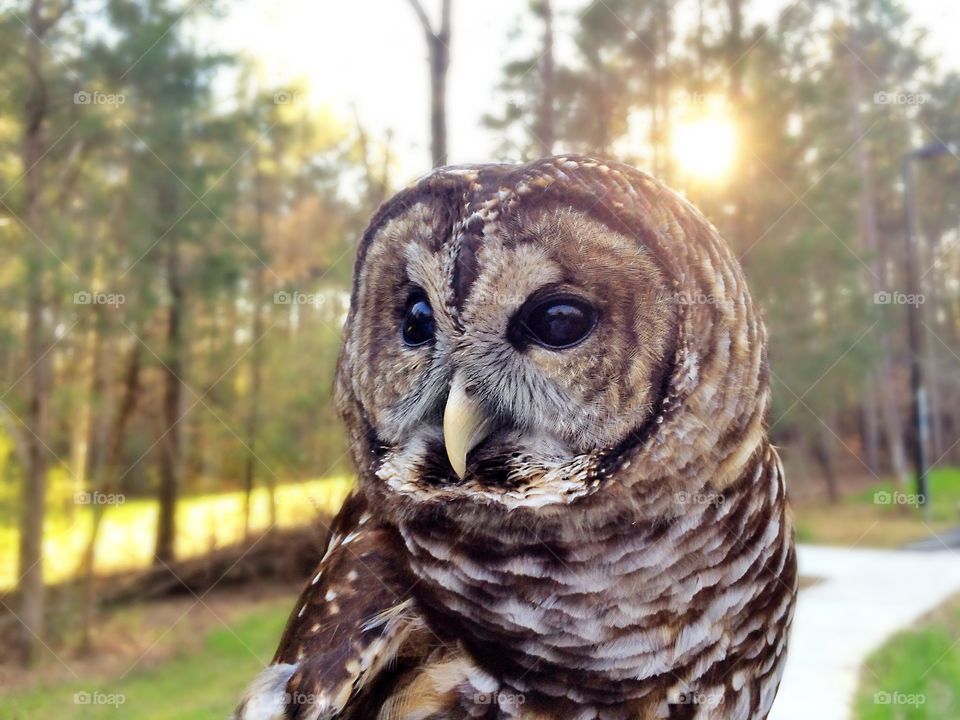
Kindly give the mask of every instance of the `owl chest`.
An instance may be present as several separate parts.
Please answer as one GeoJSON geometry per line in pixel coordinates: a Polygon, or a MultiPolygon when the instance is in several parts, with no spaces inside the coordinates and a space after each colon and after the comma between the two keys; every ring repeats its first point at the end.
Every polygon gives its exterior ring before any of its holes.
{"type": "MultiPolygon", "coordinates": [[[[434,620],[453,639],[462,643],[478,661],[519,690],[568,694],[570,686],[605,694],[607,686],[616,686],[619,692],[638,679],[667,669],[670,661],[666,647],[669,633],[659,632],[656,625],[668,616],[667,582],[662,579],[641,589],[643,573],[636,568],[622,568],[593,559],[579,559],[543,543],[485,556],[481,549],[465,546],[463,539],[448,547],[431,536],[408,532],[404,535],[411,553],[413,570],[420,579],[421,600],[434,620]],[[656,584],[661,591],[649,591],[656,584]]],[[[597,551],[620,556],[622,549],[607,545],[597,551]]]]}
{"type": "Polygon", "coordinates": [[[776,514],[757,523],[754,535],[745,543],[741,537],[720,538],[694,517],[674,524],[666,534],[655,537],[642,531],[617,542],[580,543],[575,550],[547,542],[527,543],[507,549],[493,537],[455,535],[456,542],[410,528],[402,529],[414,573],[418,576],[420,599],[433,623],[453,641],[461,643],[480,666],[510,689],[544,698],[563,698],[580,704],[622,702],[665,702],[713,675],[732,677],[744,662],[761,662],[769,674],[781,656],[792,603],[793,569],[792,548],[776,514]]]}

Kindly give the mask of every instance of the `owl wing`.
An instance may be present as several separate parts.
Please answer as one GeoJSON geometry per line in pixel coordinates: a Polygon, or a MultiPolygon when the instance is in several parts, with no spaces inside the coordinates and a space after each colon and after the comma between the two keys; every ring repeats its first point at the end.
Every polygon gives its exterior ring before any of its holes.
{"type": "Polygon", "coordinates": [[[379,524],[371,517],[363,494],[355,491],[347,500],[333,524],[327,550],[292,613],[271,665],[253,682],[234,713],[233,720],[325,720],[348,717],[373,687],[385,683],[398,666],[410,666],[403,659],[415,660],[425,652],[431,636],[416,609],[409,591],[414,583],[399,552],[403,544],[395,529],[379,524]]]}

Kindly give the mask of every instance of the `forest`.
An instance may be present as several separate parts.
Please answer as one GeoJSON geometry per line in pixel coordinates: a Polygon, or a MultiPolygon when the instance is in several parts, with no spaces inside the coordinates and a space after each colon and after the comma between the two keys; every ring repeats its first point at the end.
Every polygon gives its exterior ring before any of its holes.
{"type": "MultiPolygon", "coordinates": [[[[204,34],[232,12],[226,2],[13,0],[0,6],[0,316],[0,625],[13,666],[41,664],[48,651],[80,653],[94,645],[107,578],[167,566],[331,515],[349,488],[352,474],[342,428],[330,398],[342,324],[348,307],[354,249],[368,219],[382,201],[432,166],[450,162],[449,71],[457,61],[459,0],[380,0],[401,6],[415,24],[425,96],[422,151],[412,172],[392,134],[366,124],[361,116],[306,101],[309,86],[265,82],[256,57],[222,50],[204,34]]],[[[735,249],[765,316],[774,391],[771,436],[784,451],[802,539],[853,542],[861,531],[882,543],[911,540],[960,521],[960,132],[960,70],[932,51],[906,0],[803,0],[758,21],[753,0],[584,0],[568,3],[535,0],[511,5],[510,53],[492,55],[497,87],[476,124],[497,146],[491,161],[520,161],[563,152],[617,158],[662,179],[697,205],[735,249]],[[864,496],[868,506],[843,515],[852,496],[864,496]],[[930,496],[919,497],[918,466],[930,496]]]]}

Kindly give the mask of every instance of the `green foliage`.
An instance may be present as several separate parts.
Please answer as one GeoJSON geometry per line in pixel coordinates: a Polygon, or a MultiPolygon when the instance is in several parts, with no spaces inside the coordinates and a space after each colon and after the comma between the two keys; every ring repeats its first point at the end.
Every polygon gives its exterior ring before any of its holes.
{"type": "MultiPolygon", "coordinates": [[[[12,439],[24,433],[23,420],[31,400],[22,338],[30,275],[23,261],[25,248],[41,245],[42,275],[50,287],[45,320],[54,334],[50,430],[44,444],[55,458],[51,487],[60,487],[63,474],[73,490],[107,489],[134,497],[154,492],[158,484],[156,467],[169,429],[162,414],[167,369],[179,355],[182,392],[180,491],[186,495],[242,489],[251,455],[255,487],[348,471],[342,432],[329,400],[356,240],[378,197],[354,189],[377,186],[379,195],[389,191],[385,179],[372,176],[366,153],[376,153],[375,141],[365,139],[362,153],[358,132],[335,114],[300,103],[301,88],[268,88],[257,81],[251,59],[226,55],[197,40],[196,30],[222,10],[209,2],[183,5],[165,0],[110,0],[96,16],[70,11],[46,38],[41,75],[49,106],[41,131],[47,150],[42,161],[44,228],[29,228],[22,220],[23,169],[18,157],[25,128],[22,109],[32,81],[23,71],[25,2],[0,11],[0,43],[13,51],[0,57],[0,248],[10,260],[0,271],[0,363],[7,377],[2,402],[9,410],[0,429],[0,534],[14,553],[10,526],[19,511],[19,459],[12,439]],[[175,348],[168,333],[174,273],[182,296],[181,340],[175,348]],[[289,306],[275,301],[276,292],[320,297],[324,302],[289,306]],[[120,299],[107,304],[77,302],[77,295],[99,294],[120,299]],[[262,376],[260,396],[253,397],[254,365],[262,376]]],[[[59,567],[47,576],[64,577],[59,567]]]]}

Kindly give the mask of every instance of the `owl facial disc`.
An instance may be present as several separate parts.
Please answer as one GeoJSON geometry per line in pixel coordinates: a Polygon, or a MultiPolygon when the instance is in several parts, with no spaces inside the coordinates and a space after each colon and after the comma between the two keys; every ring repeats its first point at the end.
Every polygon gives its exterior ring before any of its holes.
{"type": "Polygon", "coordinates": [[[623,210],[623,218],[607,214],[607,194],[595,195],[568,178],[573,170],[597,174],[597,188],[624,190],[627,174],[592,160],[554,159],[526,169],[496,165],[438,171],[387,203],[370,224],[359,251],[344,353],[338,371],[338,402],[359,432],[357,462],[392,491],[426,504],[440,495],[484,502],[502,497],[532,507],[567,503],[591,490],[607,455],[619,457],[646,436],[672,381],[682,328],[680,304],[661,300],[675,295],[680,279],[671,261],[674,241],[673,201],[647,179],[636,177],[637,188],[614,204],[623,210]]]}

